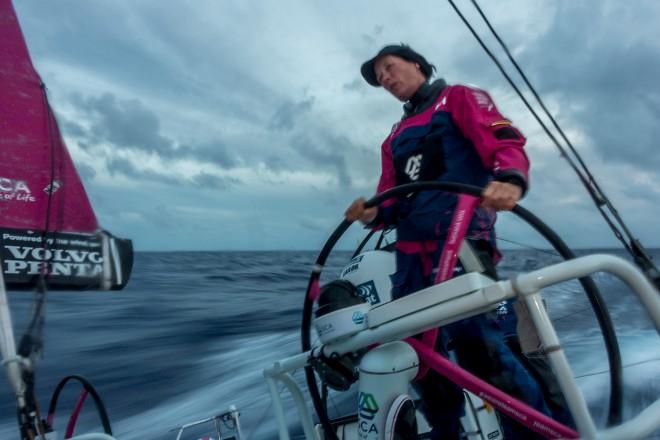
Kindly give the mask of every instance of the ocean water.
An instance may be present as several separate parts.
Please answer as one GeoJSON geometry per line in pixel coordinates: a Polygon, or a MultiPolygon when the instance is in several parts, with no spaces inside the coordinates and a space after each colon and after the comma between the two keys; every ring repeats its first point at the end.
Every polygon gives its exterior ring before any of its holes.
{"type": "MultiPolygon", "coordinates": [[[[244,439],[275,439],[276,429],[268,392],[261,370],[272,362],[300,352],[299,329],[304,292],[316,252],[177,252],[173,253],[137,253],[132,279],[122,292],[56,292],[49,294],[45,331],[45,350],[37,368],[37,391],[43,414],[47,411],[50,396],[59,379],[77,373],[91,380],[106,405],[116,437],[127,440],[175,440],[178,426],[223,412],[232,404],[239,408],[244,439]]],[[[594,277],[610,309],[620,342],[624,366],[625,390],[624,419],[628,419],[660,397],[660,337],[628,288],[608,274],[598,274],[594,277]]],[[[544,295],[578,381],[599,426],[605,423],[609,391],[607,358],[594,315],[577,282],[568,282],[547,290],[544,295]]],[[[560,260],[554,254],[535,250],[510,250],[499,267],[501,275],[531,270],[560,260]]],[[[0,440],[18,439],[14,403],[4,373],[0,381],[0,440]]],[[[9,296],[17,337],[22,333],[32,305],[32,294],[10,292],[9,296]]],[[[71,383],[60,399],[54,427],[61,435],[80,389],[71,383]]],[[[90,398],[78,422],[77,433],[102,430],[90,398]]],[[[326,280],[335,278],[350,258],[350,253],[336,252],[324,270],[326,280]]],[[[347,409],[354,397],[336,394],[329,403],[330,416],[347,409]]],[[[186,439],[197,439],[211,428],[208,424],[190,432],[186,439]]],[[[296,422],[295,410],[288,411],[292,426],[296,422]]],[[[653,252],[656,261],[660,260],[660,249],[653,252]]],[[[301,370],[294,377],[303,383],[301,370]]],[[[624,256],[623,251],[605,251],[624,256]]]]}

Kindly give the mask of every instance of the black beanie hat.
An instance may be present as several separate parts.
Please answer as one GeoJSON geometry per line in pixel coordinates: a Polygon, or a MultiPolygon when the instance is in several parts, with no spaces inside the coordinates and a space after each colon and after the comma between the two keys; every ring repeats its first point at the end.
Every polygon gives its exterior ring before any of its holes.
{"type": "Polygon", "coordinates": [[[397,56],[405,60],[419,64],[421,70],[427,79],[431,77],[435,68],[435,67],[426,60],[423,56],[416,52],[407,45],[402,43],[398,45],[389,45],[382,48],[375,56],[364,63],[361,67],[361,73],[364,79],[372,86],[379,87],[380,85],[377,80],[375,71],[374,70],[374,65],[377,59],[386,55],[392,55],[397,56]]]}

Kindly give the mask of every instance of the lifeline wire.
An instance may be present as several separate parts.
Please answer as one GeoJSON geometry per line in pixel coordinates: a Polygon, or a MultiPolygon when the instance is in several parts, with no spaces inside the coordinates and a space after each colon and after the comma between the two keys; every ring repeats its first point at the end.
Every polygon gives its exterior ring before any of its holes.
{"type": "MultiPolygon", "coordinates": [[[[505,242],[512,244],[514,244],[522,248],[526,248],[527,249],[536,251],[540,253],[543,253],[554,256],[561,257],[561,255],[555,251],[548,250],[535,247],[531,245],[516,241],[509,239],[503,238],[499,235],[495,240],[505,242]]],[[[469,238],[476,238],[474,237],[466,237],[469,238]]]]}
{"type": "MultiPolygon", "coordinates": [[[[264,422],[269,411],[273,403],[273,399],[269,399],[270,401],[269,403],[264,410],[258,422],[249,434],[245,436],[245,440],[250,440],[250,439],[258,430],[261,426],[263,422],[264,422]]],[[[285,385],[282,385],[278,393],[279,395],[285,389],[285,385]]],[[[291,374],[293,375],[298,370],[294,370],[291,374]]]]}
{"type": "MultiPolygon", "coordinates": [[[[654,359],[649,359],[631,363],[625,365],[622,367],[626,368],[630,367],[644,364],[649,363],[656,362],[660,361],[660,358],[652,358],[654,359]]],[[[580,375],[575,376],[575,378],[581,378],[598,375],[605,374],[609,372],[609,370],[603,370],[601,371],[588,373],[580,375]]]]}

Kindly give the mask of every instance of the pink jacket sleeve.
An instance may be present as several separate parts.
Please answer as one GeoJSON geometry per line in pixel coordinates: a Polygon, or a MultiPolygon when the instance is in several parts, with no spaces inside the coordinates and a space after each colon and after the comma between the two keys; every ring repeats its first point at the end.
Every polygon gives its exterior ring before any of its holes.
{"type": "Polygon", "coordinates": [[[454,120],[463,133],[474,145],[485,167],[493,172],[496,177],[512,176],[522,178],[526,185],[528,181],[529,161],[523,147],[526,140],[517,128],[513,126],[511,122],[501,115],[489,95],[484,90],[459,85],[453,86],[448,97],[448,104],[454,120]]]}
{"type": "MultiPolygon", "coordinates": [[[[396,178],[390,142],[390,136],[381,145],[381,176],[377,187],[376,194],[379,194],[396,186],[396,178]]],[[[374,229],[381,229],[394,223],[396,215],[396,199],[387,199],[379,205],[378,217],[368,226],[374,229]]]]}
{"type": "MultiPolygon", "coordinates": [[[[376,193],[379,194],[395,186],[396,182],[395,170],[394,168],[391,147],[389,142],[390,138],[388,137],[383,143],[381,147],[381,174],[376,193]]],[[[388,200],[382,204],[391,204],[394,200],[388,200]]]]}

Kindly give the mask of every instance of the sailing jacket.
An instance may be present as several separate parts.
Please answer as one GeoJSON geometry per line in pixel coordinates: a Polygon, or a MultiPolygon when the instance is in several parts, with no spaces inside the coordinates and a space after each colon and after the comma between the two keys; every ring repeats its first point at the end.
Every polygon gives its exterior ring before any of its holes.
{"type": "MultiPolygon", "coordinates": [[[[382,172],[377,189],[377,194],[398,185],[419,181],[437,181],[456,182],[483,187],[493,179],[514,183],[527,190],[529,162],[524,150],[525,138],[511,122],[502,116],[487,93],[479,89],[462,85],[449,86],[441,79],[430,84],[425,82],[405,106],[403,119],[394,125],[381,150],[382,172]]],[[[382,227],[397,225],[397,243],[443,239],[450,224],[457,199],[456,195],[438,191],[425,191],[405,197],[387,200],[380,205],[378,215],[371,226],[382,227]]],[[[493,242],[495,213],[477,207],[467,236],[493,242]]]]}

